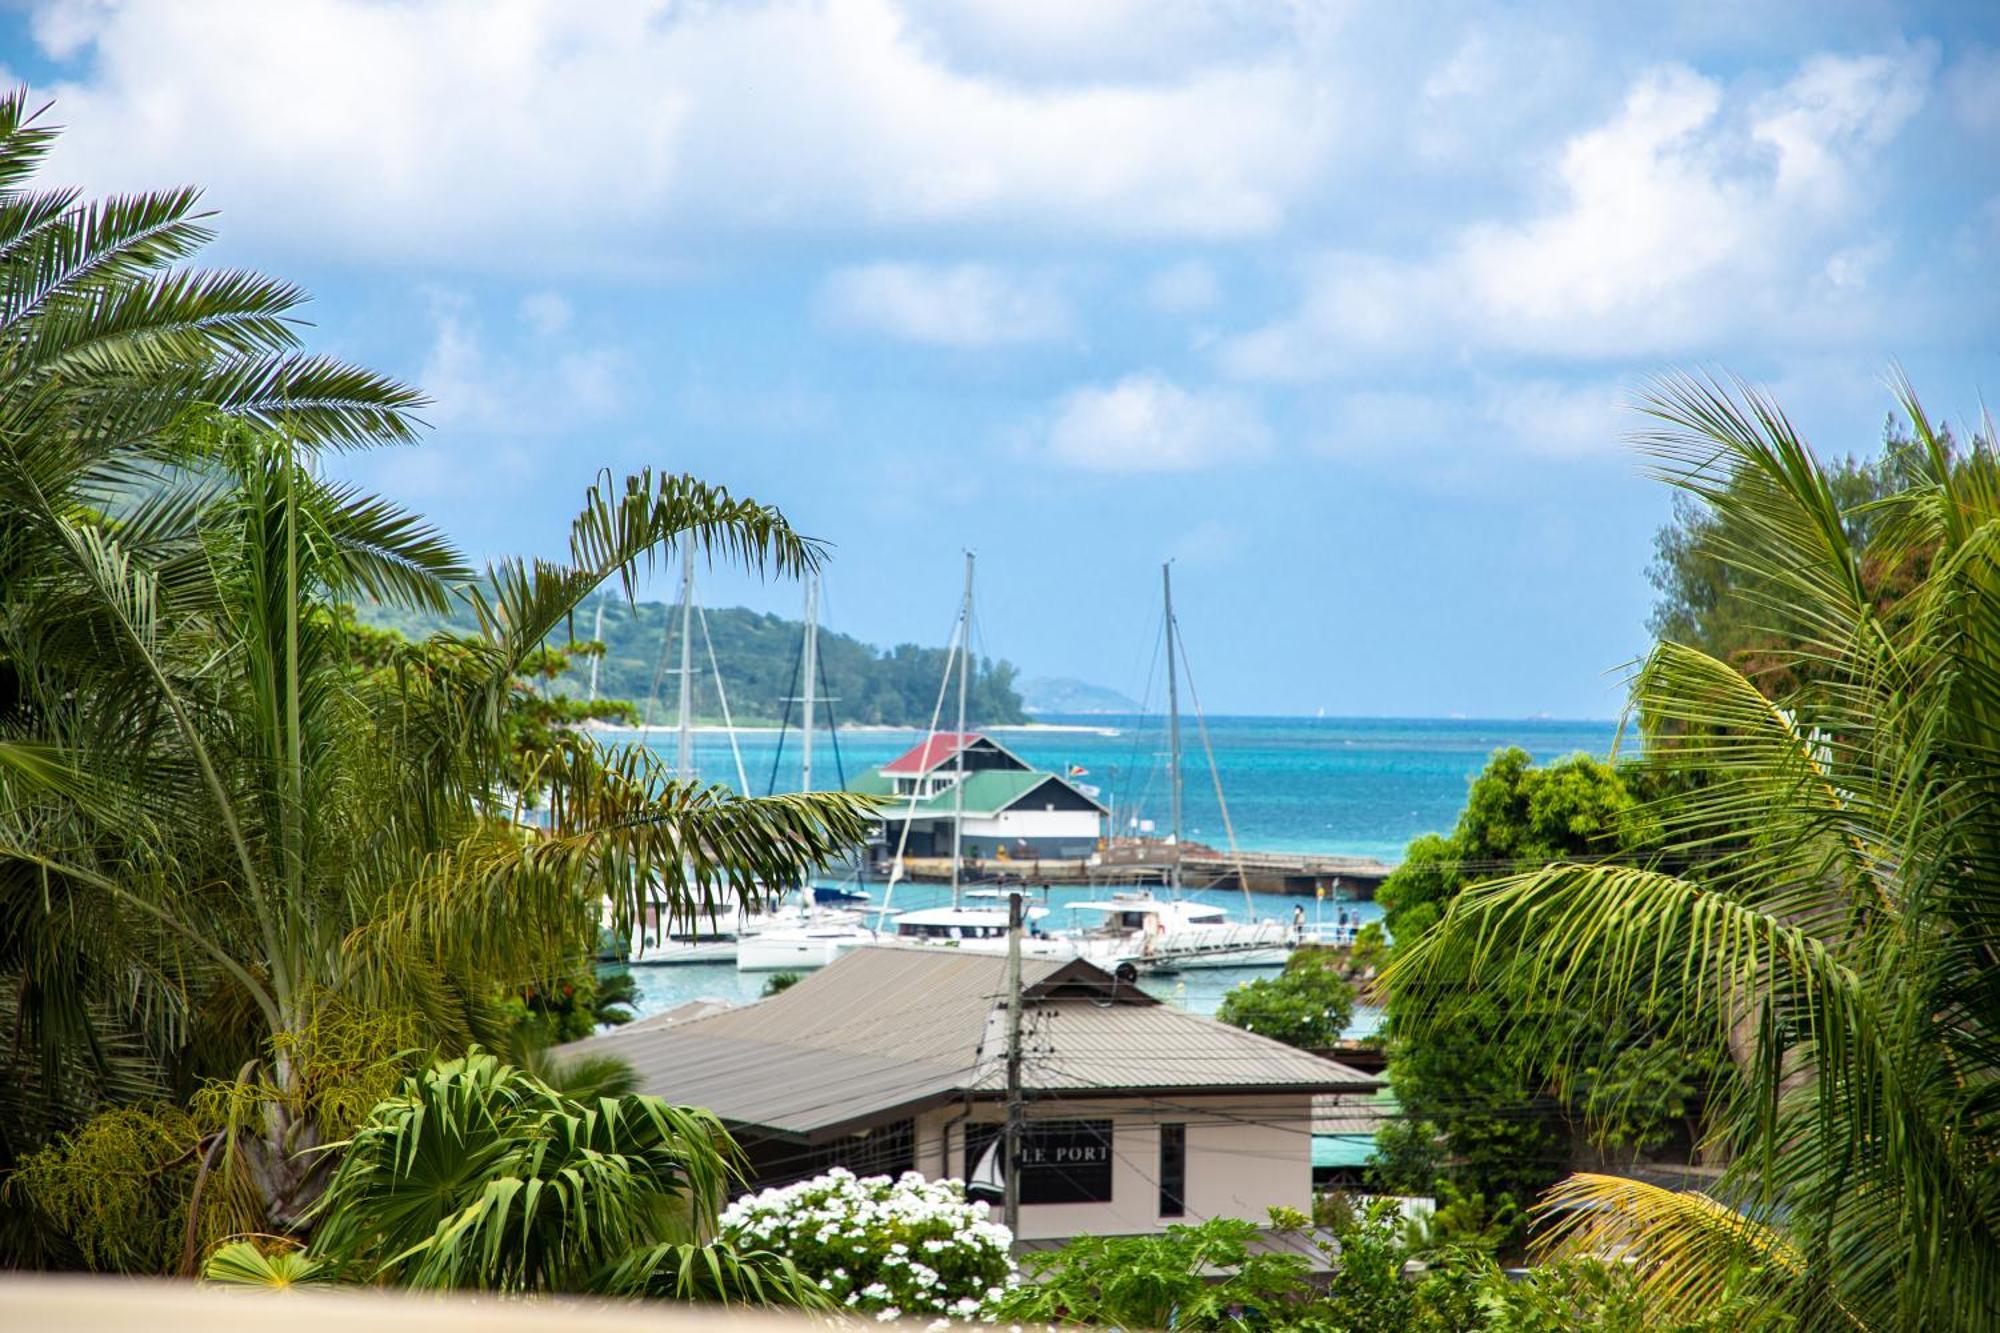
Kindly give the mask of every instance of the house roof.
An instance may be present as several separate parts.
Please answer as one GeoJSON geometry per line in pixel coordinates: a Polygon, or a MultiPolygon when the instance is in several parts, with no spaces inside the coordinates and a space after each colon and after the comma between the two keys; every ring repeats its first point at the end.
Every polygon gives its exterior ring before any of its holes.
{"type": "MultiPolygon", "coordinates": [[[[963,813],[970,817],[991,817],[1016,806],[1047,784],[1057,783],[1104,814],[1105,807],[1056,774],[1041,771],[979,770],[967,773],[963,780],[963,813]]],[[[847,785],[850,791],[892,799],[875,812],[877,819],[894,819],[951,817],[958,812],[957,784],[913,801],[908,795],[898,795],[886,770],[875,770],[858,776],[847,785]]]]}
{"type": "MultiPolygon", "coordinates": [[[[564,1047],[564,1054],[612,1054],[633,1065],[645,1092],[712,1110],[725,1121],[816,1142],[956,1097],[995,1095],[1004,1082],[1006,958],[937,948],[866,947],[855,951],[770,999],[667,1026],[619,1029],[564,1047]]],[[[1023,959],[1022,978],[1033,1041],[1022,1082],[1031,1095],[1090,1090],[1117,1094],[1279,1090],[1313,1093],[1371,1090],[1375,1080],[1329,1060],[1171,1008],[1087,962],[1023,959]]]]}
{"type": "Polygon", "coordinates": [[[881,771],[892,775],[911,776],[925,774],[951,761],[961,748],[969,749],[981,744],[1004,755],[1025,771],[1032,767],[1006,747],[983,733],[963,733],[945,732],[931,734],[925,740],[882,767],[881,771]]]}

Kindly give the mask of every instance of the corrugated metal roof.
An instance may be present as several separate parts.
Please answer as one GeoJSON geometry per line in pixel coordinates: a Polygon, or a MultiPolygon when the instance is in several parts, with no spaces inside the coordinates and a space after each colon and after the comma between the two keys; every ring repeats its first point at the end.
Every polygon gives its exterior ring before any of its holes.
{"type": "MultiPolygon", "coordinates": [[[[968,773],[963,780],[965,816],[988,817],[1004,812],[1045,783],[1058,783],[1103,812],[1103,804],[1079,791],[1059,775],[1044,771],[1000,770],[979,770],[968,773]]],[[[895,799],[876,811],[877,819],[932,818],[957,814],[959,799],[954,785],[912,802],[907,794],[898,796],[884,770],[872,770],[848,782],[848,791],[895,799]]]]}
{"type": "Polygon", "coordinates": [[[1400,1118],[1402,1111],[1400,1103],[1392,1089],[1385,1085],[1368,1094],[1343,1093],[1314,1098],[1313,1131],[1319,1135],[1372,1135],[1383,1123],[1400,1118]]]}
{"type": "MultiPolygon", "coordinates": [[[[862,948],[767,1000],[667,1026],[620,1029],[564,1048],[564,1053],[611,1054],[632,1063],[646,1092],[710,1109],[727,1121],[810,1137],[829,1134],[934,1099],[964,1093],[990,1094],[1004,1084],[1006,958],[941,949],[862,948]]],[[[1031,1091],[1205,1092],[1280,1088],[1305,1092],[1373,1090],[1373,1079],[1328,1060],[1166,1006],[1086,962],[1023,959],[1023,989],[1028,1000],[1023,1083],[1031,1091]]]]}
{"type": "Polygon", "coordinates": [[[940,764],[952,758],[962,746],[968,746],[983,738],[977,733],[947,733],[934,734],[884,766],[882,771],[893,774],[913,775],[927,773],[940,764]]]}
{"type": "MultiPolygon", "coordinates": [[[[1084,1089],[1151,1090],[1173,1088],[1215,1090],[1290,1087],[1313,1092],[1374,1089],[1374,1079],[1312,1053],[1164,1005],[1139,1008],[1105,1007],[1086,998],[1038,1004],[1030,1012],[1025,1035],[1024,1084],[1035,1089],[1084,1089]]],[[[992,1016],[984,1049],[989,1066],[1000,1065],[1005,1039],[1004,1012],[992,1016]]],[[[983,1085],[998,1086],[990,1067],[982,1069],[983,1085]]]]}

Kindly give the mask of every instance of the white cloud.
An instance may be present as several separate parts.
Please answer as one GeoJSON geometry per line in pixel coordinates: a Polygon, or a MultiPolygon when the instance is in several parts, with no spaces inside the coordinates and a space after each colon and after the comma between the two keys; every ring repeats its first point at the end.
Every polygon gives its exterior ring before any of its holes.
{"type": "MultiPolygon", "coordinates": [[[[626,403],[626,356],[614,346],[573,342],[560,348],[511,346],[504,336],[496,342],[468,297],[457,291],[433,287],[426,291],[432,328],[431,342],[416,380],[433,399],[426,418],[439,427],[522,437],[542,433],[554,426],[605,419],[626,403]]],[[[521,323],[544,340],[556,331],[545,327],[548,312],[530,300],[521,304],[521,323]]]]}
{"type": "Polygon", "coordinates": [[[1478,376],[1447,391],[1423,388],[1359,389],[1338,394],[1330,404],[1318,452],[1403,466],[1420,457],[1428,466],[1442,461],[1456,473],[1489,474],[1493,462],[1526,456],[1563,461],[1620,457],[1626,439],[1636,422],[1629,408],[1629,395],[1617,382],[1606,380],[1566,381],[1549,379],[1478,376]]]}
{"type": "Polygon", "coordinates": [[[1554,171],[1547,203],[1523,221],[1473,221],[1428,257],[1411,260],[1366,253],[1327,254],[1307,272],[1303,302],[1293,316],[1233,341],[1224,351],[1227,366],[1249,377],[1311,378],[1338,370],[1360,353],[1391,357],[1443,346],[1590,359],[1706,351],[1718,338],[1748,329],[1813,338],[1831,326],[1830,308],[1810,301],[1838,290],[1822,280],[1835,256],[1854,245],[1856,188],[1873,153],[1892,138],[1921,103],[1935,57],[1926,49],[1855,58],[1815,57],[1781,88],[1735,108],[1720,83],[1679,65],[1657,68],[1634,82],[1616,116],[1566,142],[1554,171]]]}
{"type": "Polygon", "coordinates": [[[567,328],[575,314],[569,301],[558,292],[544,291],[530,294],[521,299],[519,310],[522,322],[538,334],[545,337],[553,336],[567,328]]]}
{"type": "Polygon", "coordinates": [[[909,341],[965,348],[1045,341],[1062,337],[1071,327],[1071,313],[1054,283],[1044,278],[1020,278],[984,264],[933,265],[881,262],[837,270],[823,282],[817,303],[821,317],[833,325],[876,332],[909,341]]]}
{"type": "Polygon", "coordinates": [[[648,0],[570,6],[542,0],[447,0],[420,6],[349,0],[193,0],[179,4],[43,0],[33,26],[45,50],[80,60],[89,73],[53,88],[67,132],[56,153],[59,172],[97,190],[184,179],[208,184],[231,229],[317,249],[498,263],[532,251],[541,265],[671,263],[680,236],[748,230],[1005,226],[1065,234],[1229,236],[1269,232],[1314,179],[1330,140],[1329,112],[1309,77],[1281,54],[1186,60],[1171,74],[1034,86],[957,69],[886,0],[688,6],[648,0]]]}
{"type": "Polygon", "coordinates": [[[1259,458],[1270,451],[1271,432],[1254,406],[1242,397],[1224,392],[1191,391],[1155,373],[1131,374],[1109,385],[1080,387],[1059,401],[1044,440],[1047,455],[1059,464],[1081,470],[1110,473],[1184,472],[1259,458]]]}
{"type": "Polygon", "coordinates": [[[1239,528],[1215,518],[1207,518],[1200,521],[1172,543],[1171,554],[1176,562],[1196,568],[1223,566],[1232,563],[1246,546],[1246,534],[1239,528]]]}
{"type": "Polygon", "coordinates": [[[1957,121],[1976,136],[2000,136],[2000,50],[1989,48],[1975,48],[1956,60],[1945,77],[1948,104],[1957,121]]]}
{"type": "Polygon", "coordinates": [[[1183,68],[1191,51],[1237,60],[1260,57],[1297,34],[1304,14],[1291,0],[1235,0],[1225,5],[1209,0],[911,0],[908,8],[914,28],[933,39],[953,63],[1002,71],[1013,78],[1034,80],[1157,77],[1183,68]]]}
{"type": "Polygon", "coordinates": [[[1202,261],[1190,260],[1174,264],[1155,273],[1147,283],[1146,298],[1153,307],[1165,313],[1182,314],[1199,312],[1214,306],[1222,297],[1221,285],[1212,267],[1202,261]]]}

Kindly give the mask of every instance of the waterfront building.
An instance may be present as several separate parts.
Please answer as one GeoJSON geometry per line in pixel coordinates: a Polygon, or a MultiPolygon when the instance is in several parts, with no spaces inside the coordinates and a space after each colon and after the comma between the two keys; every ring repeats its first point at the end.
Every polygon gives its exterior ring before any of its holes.
{"type": "Polygon", "coordinates": [[[884,798],[879,835],[871,849],[879,863],[894,859],[900,846],[912,858],[949,857],[953,851],[953,823],[964,820],[959,843],[962,856],[973,859],[1070,860],[1086,858],[1098,850],[1108,810],[1095,798],[1062,775],[1035,768],[988,735],[969,733],[936,733],[889,763],[861,774],[848,784],[850,790],[884,798]]]}
{"type": "MultiPolygon", "coordinates": [[[[1331,1094],[1368,1095],[1378,1081],[1339,1063],[1173,1008],[1087,961],[1031,958],[1022,960],[1024,1135],[1021,1157],[1021,1239],[1028,1242],[1088,1234],[1137,1234],[1222,1215],[1264,1223],[1271,1206],[1311,1209],[1315,1097],[1331,1094]]],[[[745,1147],[754,1186],[780,1185],[842,1165],[860,1174],[916,1172],[991,1186],[999,1168],[995,1147],[1005,1115],[1007,958],[963,951],[869,947],[854,951],[773,998],[670,1025],[631,1025],[565,1048],[563,1054],[614,1055],[638,1072],[641,1091],[714,1111],[745,1147]]]]}

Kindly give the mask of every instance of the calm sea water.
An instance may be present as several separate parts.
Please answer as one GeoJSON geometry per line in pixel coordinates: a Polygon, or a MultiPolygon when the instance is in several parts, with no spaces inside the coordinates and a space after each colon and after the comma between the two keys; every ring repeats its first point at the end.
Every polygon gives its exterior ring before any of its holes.
{"type": "MultiPolygon", "coordinates": [[[[1516,745],[1542,761],[1581,751],[1603,757],[1615,744],[1615,724],[1593,721],[1221,717],[1208,720],[1208,740],[1238,845],[1248,848],[1374,856],[1394,863],[1412,837],[1453,826],[1470,782],[1495,749],[1516,745]]],[[[1159,718],[1046,718],[1046,722],[1088,730],[1026,729],[991,733],[1033,765],[1061,772],[1081,768],[1077,782],[1097,787],[1122,832],[1151,821],[1160,833],[1168,827],[1170,798],[1166,734],[1159,718]]],[[[766,978],[726,966],[635,968],[648,1013],[694,998],[755,999],[766,978]]],[[[815,738],[814,786],[837,786],[839,777],[892,759],[922,738],[917,731],[850,732],[815,738]]],[[[1182,737],[1186,837],[1221,847],[1228,843],[1208,755],[1191,720],[1182,737]]],[[[800,779],[800,737],[757,731],[736,738],[748,787],[755,792],[796,790],[800,779]]],[[[1148,990],[1197,1012],[1210,1013],[1230,987],[1269,969],[1226,969],[1147,979],[1148,990]]],[[[727,735],[705,732],[695,737],[696,765],[702,778],[738,786],[736,760],[727,735]]],[[[1239,913],[1289,920],[1295,905],[1330,914],[1341,905],[1267,895],[1224,894],[1213,899],[1239,913]]],[[[1051,927],[1072,921],[1063,904],[1091,895],[1082,886],[1056,886],[1050,891],[1051,927]]],[[[938,886],[901,885],[895,892],[898,907],[932,906],[946,893],[938,886]]],[[[675,739],[670,732],[653,732],[643,740],[670,758],[675,739]]],[[[1369,921],[1380,914],[1372,903],[1348,907],[1369,921]]],[[[1357,1032],[1372,1028],[1374,1014],[1357,1015],[1357,1032]]]]}

